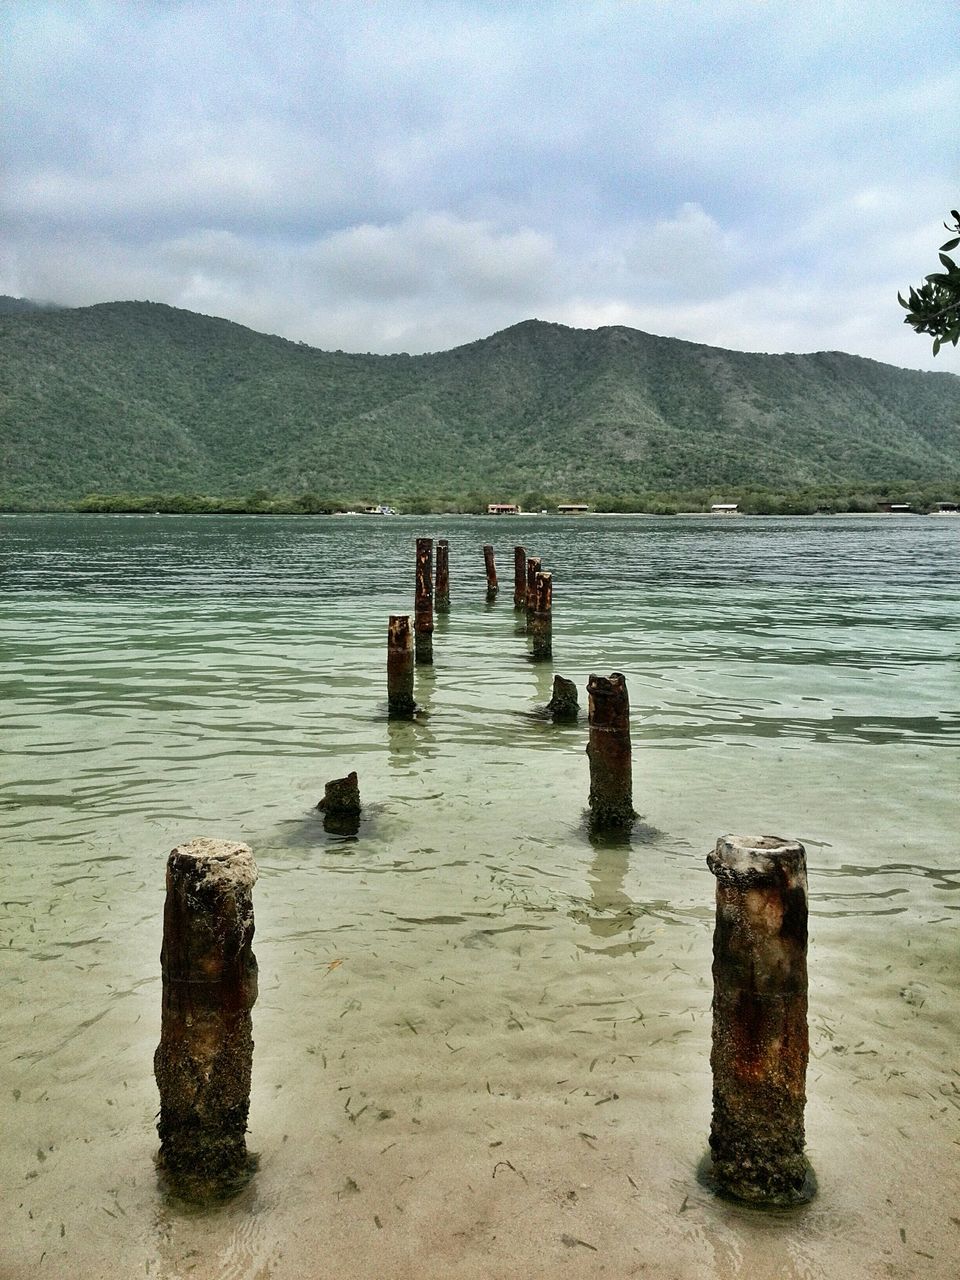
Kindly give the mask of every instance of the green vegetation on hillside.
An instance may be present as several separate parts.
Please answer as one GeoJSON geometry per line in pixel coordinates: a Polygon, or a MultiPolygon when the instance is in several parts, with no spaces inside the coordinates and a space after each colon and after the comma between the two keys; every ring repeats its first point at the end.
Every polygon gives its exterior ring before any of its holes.
{"type": "Polygon", "coordinates": [[[480,510],[491,500],[514,500],[531,509],[579,499],[608,510],[687,506],[693,493],[760,504],[830,501],[830,490],[867,500],[887,484],[949,497],[960,477],[960,378],[903,370],[838,353],[772,356],[720,350],[616,327],[587,332],[531,320],[453,351],[414,357],[332,353],[254,332],[229,322],[150,303],[114,303],[79,309],[0,314],[0,506],[19,509],[96,503],[91,494],[129,495],[145,509],[206,502],[206,509],[322,511],[386,501],[404,510],[480,510]]]}

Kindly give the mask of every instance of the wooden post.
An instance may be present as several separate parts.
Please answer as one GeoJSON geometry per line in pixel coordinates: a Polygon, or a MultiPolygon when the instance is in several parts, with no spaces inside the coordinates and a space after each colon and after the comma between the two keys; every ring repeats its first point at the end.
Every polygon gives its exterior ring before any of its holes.
{"type": "Polygon", "coordinates": [[[158,1163],[172,1190],[181,1197],[198,1201],[221,1198],[238,1190],[251,1174],[255,1161],[247,1153],[245,1138],[249,1105],[253,1049],[251,1009],[257,997],[257,965],[251,947],[254,930],[252,889],[258,875],[250,847],[234,841],[200,838],[174,849],[168,857],[161,957],[162,981],[162,1034],[153,1062],[160,1095],[158,1163]]]}
{"type": "Polygon", "coordinates": [[[492,545],[487,544],[483,546],[487,585],[486,600],[491,601],[497,597],[499,588],[495,562],[494,549],[492,545]]]}
{"type": "Polygon", "coordinates": [[[538,571],[535,576],[534,591],[534,606],[530,618],[528,630],[532,640],[532,660],[537,661],[546,661],[552,658],[552,573],[538,571]]]}
{"type": "Polygon", "coordinates": [[[435,606],[437,613],[448,613],[450,604],[449,585],[449,567],[448,540],[441,539],[437,541],[436,560],[435,606]]]}
{"type": "Polygon", "coordinates": [[[713,972],[714,986],[711,1066],[713,1071],[713,1112],[710,1142],[716,1188],[743,1201],[771,1205],[797,1204],[812,1198],[813,1182],[804,1153],[805,1080],[808,1057],[807,992],[807,882],[804,845],[774,836],[720,838],[706,862],[717,879],[713,972]]]}
{"type": "Polygon", "coordinates": [[[578,720],[579,706],[575,682],[558,675],[554,675],[551,701],[547,708],[555,722],[568,722],[578,720]]]}
{"type": "Polygon", "coordinates": [[[536,575],[541,569],[542,561],[540,557],[528,557],[526,563],[525,605],[528,630],[534,609],[536,594],[536,575]]]}
{"type": "Polygon", "coordinates": [[[621,673],[613,673],[608,677],[590,675],[587,686],[589,705],[589,740],[586,748],[590,767],[589,803],[595,829],[629,828],[636,816],[632,802],[632,768],[628,694],[625,678],[621,673]]]}
{"type": "Polygon", "coordinates": [[[431,538],[417,538],[417,553],[415,613],[415,660],[417,665],[432,665],[433,659],[432,635],[434,628],[432,584],[433,552],[433,543],[431,538]]]}
{"type": "Polygon", "coordinates": [[[525,608],[526,604],[527,560],[525,548],[521,546],[515,546],[514,597],[514,606],[517,610],[525,608]]]}
{"type": "Polygon", "coordinates": [[[417,708],[414,699],[414,663],[413,640],[409,615],[391,615],[388,624],[387,657],[388,717],[393,718],[411,718],[417,708]]]}

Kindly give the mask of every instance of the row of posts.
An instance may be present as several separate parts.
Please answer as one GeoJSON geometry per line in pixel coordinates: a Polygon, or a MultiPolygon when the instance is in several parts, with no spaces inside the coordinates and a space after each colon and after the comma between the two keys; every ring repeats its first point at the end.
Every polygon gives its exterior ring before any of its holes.
{"type": "MultiPolygon", "coordinates": [[[[807,884],[804,846],[778,837],[724,836],[706,861],[717,880],[713,972],[713,1111],[706,1179],[721,1193],[749,1203],[775,1205],[802,1203],[813,1194],[812,1176],[804,1152],[804,1115],[807,1057],[807,884]]],[[[245,1145],[253,1053],[251,1011],[257,995],[252,892],[257,873],[250,848],[242,844],[200,838],[174,850],[168,860],[161,963],[163,982],[161,1039],[155,1057],[155,1074],[161,1096],[159,1167],[172,1192],[190,1201],[227,1197],[245,1183],[255,1167],[245,1145]]],[[[591,829],[601,832],[628,831],[637,815],[633,807],[629,700],[625,676],[616,672],[607,677],[591,675],[587,685],[588,702],[591,829]]],[[[414,715],[414,665],[432,663],[433,604],[440,613],[449,608],[448,543],[437,542],[436,597],[433,593],[432,540],[418,539],[413,643],[408,616],[391,616],[388,631],[388,699],[390,716],[414,715]]],[[[520,546],[515,548],[514,608],[525,609],[537,656],[549,656],[552,576],[520,546]]],[[[328,783],[320,806],[332,818],[359,819],[360,805],[357,774],[328,783]]],[[[550,709],[555,720],[577,719],[578,707],[574,683],[556,675],[550,709]]],[[[499,591],[492,546],[484,546],[488,601],[499,591]]]]}

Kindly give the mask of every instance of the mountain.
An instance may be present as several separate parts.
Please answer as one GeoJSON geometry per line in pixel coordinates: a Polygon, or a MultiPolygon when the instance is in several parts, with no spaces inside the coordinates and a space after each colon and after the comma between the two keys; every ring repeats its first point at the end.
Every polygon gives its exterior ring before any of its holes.
{"type": "Polygon", "coordinates": [[[57,504],[92,492],[242,495],[258,490],[319,496],[325,501],[494,500],[546,495],[577,500],[701,486],[794,489],[809,486],[960,482],[960,377],[895,368],[846,354],[760,355],[719,349],[615,326],[587,331],[531,320],[451,351],[417,356],[332,353],[253,331],[233,323],[154,303],[120,302],[73,309],[0,311],[0,502],[57,504]]]}

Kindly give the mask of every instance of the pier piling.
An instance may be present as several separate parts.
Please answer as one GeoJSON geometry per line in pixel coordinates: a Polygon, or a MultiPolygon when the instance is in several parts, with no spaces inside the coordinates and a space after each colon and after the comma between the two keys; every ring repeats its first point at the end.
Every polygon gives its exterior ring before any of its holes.
{"type": "Polygon", "coordinates": [[[414,662],[413,639],[409,615],[391,615],[388,624],[387,657],[388,717],[393,718],[411,718],[416,708],[414,697],[414,662]]]}
{"type": "Polygon", "coordinates": [[[536,574],[541,571],[542,563],[541,557],[527,557],[526,564],[526,572],[524,606],[525,604],[527,626],[529,631],[531,619],[534,611],[536,595],[536,574]]]}
{"type": "Polygon", "coordinates": [[[514,561],[514,608],[519,610],[526,608],[527,558],[525,548],[521,546],[515,546],[514,561]]]}
{"type": "Polygon", "coordinates": [[[529,621],[528,629],[532,642],[532,660],[537,661],[546,661],[552,658],[552,573],[539,571],[535,575],[533,608],[529,621]]]}
{"type": "Polygon", "coordinates": [[[433,543],[431,538],[418,538],[416,545],[417,553],[415,611],[415,660],[417,665],[433,665],[433,648],[432,637],[434,628],[432,571],[433,567],[433,543]]]}
{"type": "Polygon", "coordinates": [[[499,587],[495,563],[494,547],[486,543],[483,548],[487,586],[486,597],[487,601],[492,601],[497,598],[499,587]]]}
{"type": "Polygon", "coordinates": [[[636,817],[632,802],[632,758],[629,716],[629,700],[625,677],[620,673],[613,673],[608,677],[590,675],[587,686],[589,714],[589,739],[587,748],[590,770],[589,802],[594,828],[598,830],[629,828],[636,817]]]}
{"type": "Polygon", "coordinates": [[[245,1137],[249,1106],[253,1049],[251,1009],[257,998],[257,965],[252,950],[254,927],[252,891],[258,872],[249,846],[237,842],[200,837],[174,849],[168,857],[161,957],[162,983],[161,1038],[153,1061],[160,1097],[158,1165],[171,1190],[182,1198],[199,1202],[223,1198],[237,1191],[251,1175],[256,1160],[247,1153],[245,1137]]]}
{"type": "Polygon", "coordinates": [[[436,613],[448,613],[450,605],[449,582],[449,548],[447,539],[441,539],[437,541],[436,553],[435,604],[436,613]]]}
{"type": "Polygon", "coordinates": [[[804,1153],[805,1080],[808,1057],[807,992],[807,881],[804,845],[774,836],[748,837],[730,835],[720,838],[706,862],[717,879],[713,972],[714,986],[711,1066],[713,1071],[712,1176],[718,1190],[743,1201],[763,1205],[790,1205],[812,1198],[812,1177],[804,1153]]]}

